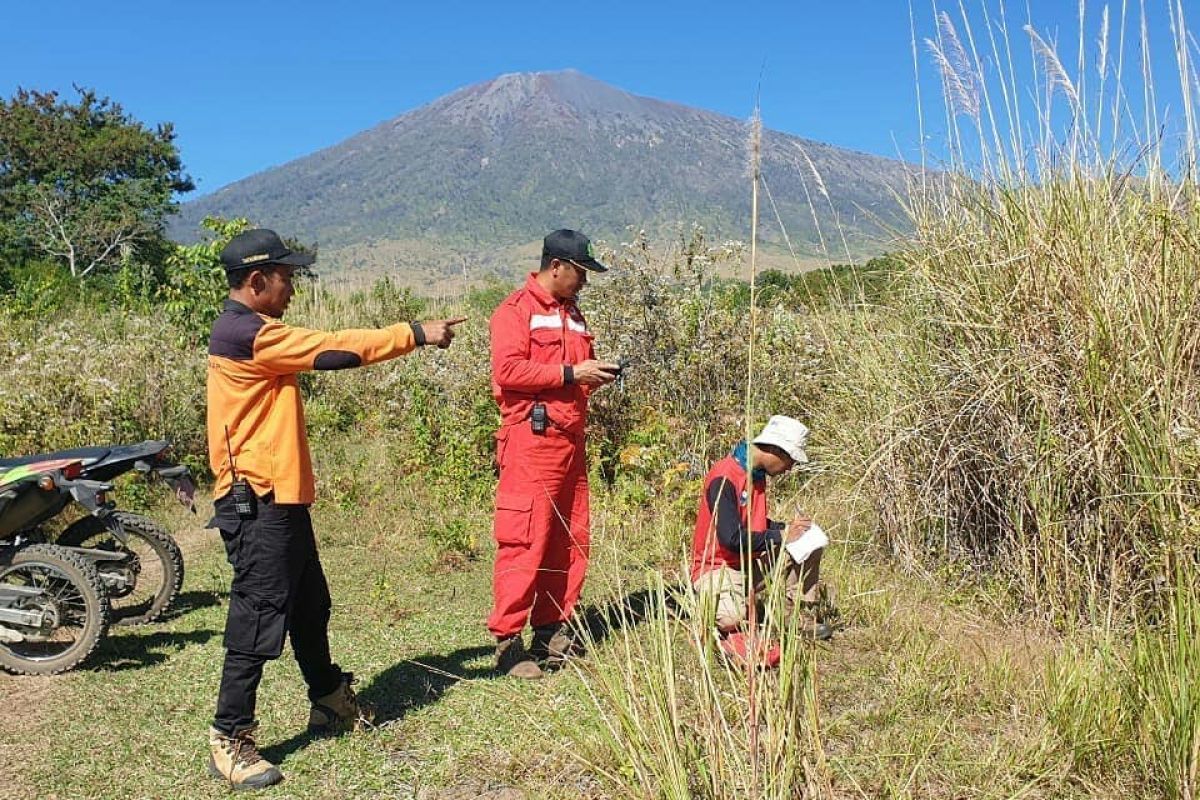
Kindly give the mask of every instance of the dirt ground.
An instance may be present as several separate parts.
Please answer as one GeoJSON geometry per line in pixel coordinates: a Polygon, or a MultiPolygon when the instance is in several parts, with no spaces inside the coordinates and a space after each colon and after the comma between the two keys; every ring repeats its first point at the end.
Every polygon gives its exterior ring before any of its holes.
{"type": "Polygon", "coordinates": [[[23,781],[22,749],[19,743],[20,734],[29,731],[39,709],[46,707],[52,702],[60,684],[55,677],[27,676],[13,676],[0,672],[0,779],[0,800],[36,797],[36,792],[23,781]]]}

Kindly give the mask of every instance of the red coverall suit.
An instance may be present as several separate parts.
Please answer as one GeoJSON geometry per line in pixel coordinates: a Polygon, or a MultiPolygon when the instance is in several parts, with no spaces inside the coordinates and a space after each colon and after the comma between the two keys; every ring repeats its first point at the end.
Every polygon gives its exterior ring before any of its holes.
{"type": "Polygon", "coordinates": [[[497,547],[493,584],[494,606],[487,625],[497,639],[519,634],[528,621],[534,628],[567,620],[580,596],[589,558],[589,496],[584,438],[589,387],[569,382],[569,371],[563,368],[594,357],[593,343],[582,314],[572,300],[562,304],[536,282],[534,273],[496,309],[491,319],[492,391],[501,412],[501,426],[496,435],[500,474],[495,503],[494,531],[497,547]],[[548,421],[544,435],[532,433],[530,411],[537,401],[545,404],[548,421]]]}

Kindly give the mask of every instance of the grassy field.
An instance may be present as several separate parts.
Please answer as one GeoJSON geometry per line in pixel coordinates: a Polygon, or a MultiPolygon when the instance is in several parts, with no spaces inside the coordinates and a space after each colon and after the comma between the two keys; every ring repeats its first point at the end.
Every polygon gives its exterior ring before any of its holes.
{"type": "MultiPolygon", "coordinates": [[[[595,568],[585,596],[598,642],[589,660],[533,685],[495,676],[491,669],[491,644],[482,623],[490,602],[489,547],[476,560],[445,560],[419,532],[431,513],[418,490],[407,489],[354,510],[319,503],[314,514],[335,602],[331,635],[335,658],[358,675],[360,695],[380,710],[376,730],[338,739],[311,739],[304,734],[307,707],[300,675],[289,655],[268,667],[259,695],[262,748],[288,777],[271,795],[280,798],[666,797],[665,784],[644,783],[607,725],[614,719],[602,676],[619,672],[632,647],[654,641],[653,625],[613,610],[644,606],[647,568],[657,560],[671,583],[671,560],[623,544],[649,532],[663,536],[654,520],[609,507],[602,492],[597,495],[595,568]]],[[[1001,617],[985,596],[936,576],[900,573],[870,557],[843,506],[806,499],[836,535],[825,575],[839,591],[840,629],[830,644],[804,645],[812,676],[808,725],[818,743],[790,742],[804,758],[808,780],[825,797],[1052,797],[1121,795],[1122,785],[1081,779],[1045,722],[1046,664],[1066,646],[1047,631],[1001,617]]],[[[216,535],[198,528],[203,519],[164,507],[155,512],[177,530],[187,553],[188,577],[177,615],[161,625],[117,630],[84,669],[51,679],[1,677],[3,797],[92,798],[224,797],[228,789],[205,775],[205,732],[215,701],[229,573],[216,535]]],[[[666,617],[681,680],[708,673],[687,655],[686,621],[666,617]]],[[[464,509],[461,513],[484,543],[489,539],[486,510],[464,509]]],[[[726,690],[736,710],[744,692],[738,678],[726,690]]],[[[770,694],[778,677],[764,676],[757,691],[770,694]]],[[[695,708],[696,720],[717,715],[717,709],[695,708]]]]}

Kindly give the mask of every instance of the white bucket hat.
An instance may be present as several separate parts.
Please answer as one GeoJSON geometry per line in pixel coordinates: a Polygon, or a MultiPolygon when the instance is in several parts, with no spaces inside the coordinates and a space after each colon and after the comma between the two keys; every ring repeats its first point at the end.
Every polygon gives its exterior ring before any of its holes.
{"type": "Polygon", "coordinates": [[[771,417],[760,433],[752,442],[756,445],[772,445],[778,447],[788,454],[796,464],[808,463],[808,458],[804,448],[810,430],[804,424],[793,418],[781,415],[776,415],[771,417]]]}

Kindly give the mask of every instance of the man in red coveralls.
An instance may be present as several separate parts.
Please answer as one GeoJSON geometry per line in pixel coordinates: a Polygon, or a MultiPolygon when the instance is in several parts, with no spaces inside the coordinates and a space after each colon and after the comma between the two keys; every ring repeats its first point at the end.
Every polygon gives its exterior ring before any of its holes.
{"type": "Polygon", "coordinates": [[[581,593],[589,558],[589,494],[584,443],[588,396],[596,387],[614,381],[620,367],[594,359],[593,338],[576,303],[577,294],[587,282],[588,273],[608,270],[595,259],[591,242],[580,232],[561,228],[545,236],[540,268],[498,306],[490,321],[493,395],[501,411],[501,426],[496,435],[500,474],[495,503],[494,534],[497,544],[493,584],[494,606],[486,624],[497,640],[497,669],[507,675],[529,679],[543,677],[539,662],[556,663],[579,651],[565,626],[581,593]],[[521,635],[527,623],[533,627],[533,640],[527,651],[521,635]]]}

